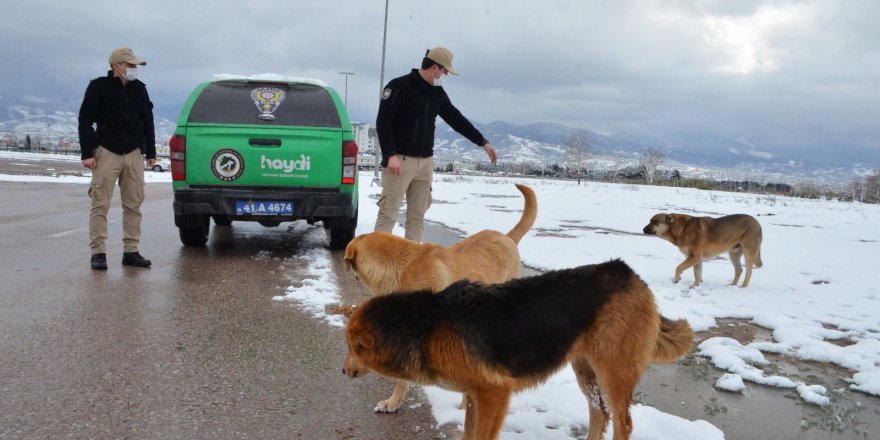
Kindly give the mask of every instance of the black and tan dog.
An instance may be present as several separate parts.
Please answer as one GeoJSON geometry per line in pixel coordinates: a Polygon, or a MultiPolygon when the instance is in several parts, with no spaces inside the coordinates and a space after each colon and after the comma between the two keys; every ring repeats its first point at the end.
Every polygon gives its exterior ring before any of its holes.
{"type": "Polygon", "coordinates": [[[647,365],[653,362],[672,362],[689,352],[694,334],[685,320],[670,321],[659,315],[652,293],[644,282],[621,260],[550,272],[541,275],[492,285],[458,282],[437,293],[426,291],[392,294],[371,299],[352,314],[346,329],[346,339],[349,350],[342,371],[350,377],[359,377],[372,370],[384,375],[417,383],[434,385],[465,393],[471,401],[466,410],[464,440],[493,440],[498,438],[512,393],[539,385],[567,364],[571,364],[589,404],[590,426],[587,440],[600,440],[611,413],[615,440],[628,440],[633,426],[629,411],[633,391],[647,365]]]}
{"type": "Polygon", "coordinates": [[[762,229],[756,218],[743,214],[735,214],[717,218],[707,217],[694,217],[689,215],[660,213],[652,217],[649,224],[643,228],[643,233],[657,236],[673,243],[687,258],[675,268],[674,283],[680,281],[682,273],[689,268],[693,267],[695,281],[691,287],[699,286],[702,281],[702,261],[728,251],[730,260],[734,266],[735,276],[731,284],[736,286],[742,273],[741,256],[745,256],[746,273],[741,287],[747,287],[750,281],[753,267],[762,267],[760,248],[762,241],[762,229]]]}

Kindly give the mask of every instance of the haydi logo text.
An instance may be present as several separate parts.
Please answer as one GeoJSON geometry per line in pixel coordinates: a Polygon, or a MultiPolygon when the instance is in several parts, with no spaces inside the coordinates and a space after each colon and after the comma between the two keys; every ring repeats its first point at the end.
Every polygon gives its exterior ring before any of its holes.
{"type": "Polygon", "coordinates": [[[310,158],[301,153],[299,160],[291,159],[272,159],[263,155],[261,157],[261,169],[268,169],[282,171],[289,173],[295,171],[310,171],[310,158]]]}

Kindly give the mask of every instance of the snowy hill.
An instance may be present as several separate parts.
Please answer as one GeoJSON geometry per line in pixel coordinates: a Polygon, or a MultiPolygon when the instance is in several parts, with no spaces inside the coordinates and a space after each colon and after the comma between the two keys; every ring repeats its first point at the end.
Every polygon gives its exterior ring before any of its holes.
{"type": "MultiPolygon", "coordinates": [[[[586,131],[587,140],[591,148],[591,167],[619,167],[635,163],[646,148],[656,148],[665,151],[667,160],[660,168],[679,169],[687,177],[712,177],[722,179],[746,179],[760,181],[808,181],[821,185],[842,187],[858,176],[863,176],[880,167],[880,150],[858,147],[844,144],[815,148],[758,145],[743,137],[732,138],[708,134],[682,134],[662,136],[640,136],[623,133],[607,135],[586,131]]],[[[15,101],[0,96],[0,141],[14,136],[20,139],[29,134],[33,142],[42,145],[59,145],[77,142],[77,120],[78,102],[67,102],[26,96],[15,101]]],[[[566,141],[577,129],[551,122],[544,122],[522,125],[501,121],[474,124],[494,145],[502,163],[565,164],[566,141]]],[[[487,161],[485,153],[455,132],[442,121],[438,120],[435,155],[438,162],[464,161],[474,163],[487,161]]],[[[166,143],[176,127],[177,107],[166,105],[155,108],[157,143],[166,143]]]]}
{"type": "MultiPolygon", "coordinates": [[[[637,162],[640,155],[647,147],[666,151],[667,162],[660,168],[674,168],[688,172],[685,176],[700,177],[708,176],[723,179],[747,179],[761,181],[810,181],[820,185],[841,187],[857,176],[863,176],[880,167],[880,150],[861,148],[844,144],[817,148],[758,145],[743,137],[733,138],[703,134],[684,134],[650,137],[621,134],[605,135],[587,131],[587,140],[592,149],[593,161],[616,167],[637,162]]],[[[494,145],[499,154],[499,160],[506,162],[522,162],[565,163],[566,141],[577,129],[554,123],[542,123],[519,125],[503,122],[494,122],[490,124],[473,123],[494,145]]],[[[435,154],[439,161],[486,161],[485,153],[438,120],[435,154]]]]}
{"type": "MultiPolygon", "coordinates": [[[[1,104],[10,104],[0,108],[0,141],[12,136],[19,138],[30,136],[34,144],[53,146],[68,143],[78,144],[77,120],[79,103],[65,103],[26,96],[19,102],[11,103],[6,100],[0,100],[1,104]]],[[[165,143],[174,131],[176,123],[159,114],[155,114],[155,124],[157,143],[165,143]]]]}

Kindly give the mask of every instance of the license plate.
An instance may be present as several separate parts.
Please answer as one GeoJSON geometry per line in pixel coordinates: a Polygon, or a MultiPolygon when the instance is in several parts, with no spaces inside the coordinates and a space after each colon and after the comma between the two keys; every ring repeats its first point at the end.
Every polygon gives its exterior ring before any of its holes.
{"type": "Polygon", "coordinates": [[[240,199],[236,201],[236,215],[293,215],[293,203],[287,201],[240,199]]]}

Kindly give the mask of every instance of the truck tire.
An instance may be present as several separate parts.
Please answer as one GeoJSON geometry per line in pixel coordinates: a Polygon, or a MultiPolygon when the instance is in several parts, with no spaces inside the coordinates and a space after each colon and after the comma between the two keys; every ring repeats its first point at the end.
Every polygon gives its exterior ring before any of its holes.
{"type": "Polygon", "coordinates": [[[330,241],[329,246],[331,250],[344,250],[348,244],[354,237],[358,219],[356,211],[354,218],[344,218],[334,219],[329,222],[330,227],[329,230],[330,241]]]}
{"type": "Polygon", "coordinates": [[[183,245],[197,247],[205,245],[207,241],[210,227],[210,216],[202,215],[200,217],[194,226],[179,227],[179,231],[180,239],[183,245]]]}

